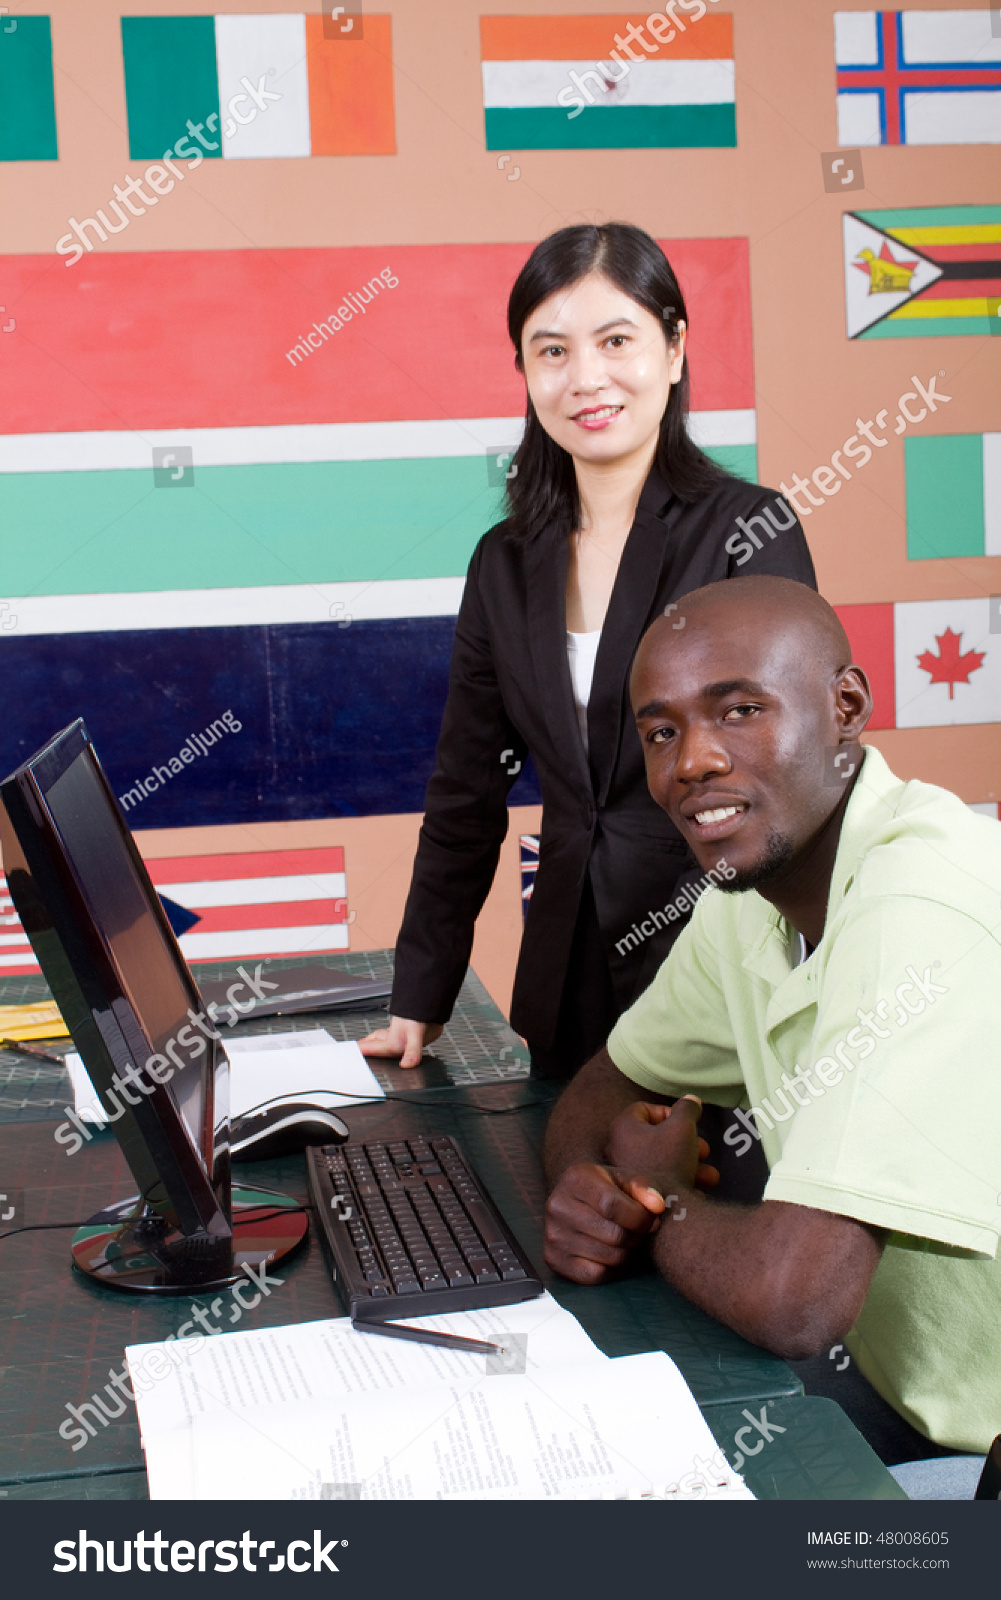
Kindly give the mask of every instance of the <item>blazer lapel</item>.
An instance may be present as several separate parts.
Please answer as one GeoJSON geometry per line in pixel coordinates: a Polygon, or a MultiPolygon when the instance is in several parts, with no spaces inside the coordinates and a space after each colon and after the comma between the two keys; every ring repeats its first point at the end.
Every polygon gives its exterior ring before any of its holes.
{"type": "Polygon", "coordinates": [[[625,545],[602,631],[588,710],[589,744],[594,785],[599,804],[605,804],[618,757],[629,670],[641,636],[653,618],[658,601],[662,572],[671,555],[673,526],[682,509],[654,465],[643,488],[633,525],[625,545]]]}
{"type": "Polygon", "coordinates": [[[566,624],[566,587],[569,557],[568,542],[544,534],[533,542],[526,555],[528,631],[532,659],[546,722],[555,751],[567,770],[577,770],[582,783],[590,784],[586,755],[578,726],[567,653],[566,624]]]}

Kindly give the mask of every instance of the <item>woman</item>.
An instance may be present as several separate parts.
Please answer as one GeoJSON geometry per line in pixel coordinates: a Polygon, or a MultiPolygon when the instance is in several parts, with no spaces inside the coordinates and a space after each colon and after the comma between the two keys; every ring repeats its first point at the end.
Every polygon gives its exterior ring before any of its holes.
{"type": "Polygon", "coordinates": [[[507,799],[517,761],[532,755],[544,799],[540,859],[517,968],[510,1022],[528,1041],[535,1075],[567,1078],[602,1045],[615,1019],[649,982],[684,922],[671,920],[640,941],[631,930],[699,875],[679,833],[650,798],[628,698],[628,674],[636,645],[649,623],[689,591],[737,573],[776,573],[815,586],[813,567],[799,521],[780,495],[729,476],[698,449],[688,437],[687,313],[680,287],[659,245],[635,226],[613,224],[564,228],[538,244],[513,285],[507,323],[528,392],[526,427],[509,482],[507,518],[484,535],[473,555],[456,628],[448,695],[411,886],[397,947],[390,1025],[361,1041],[366,1054],[401,1056],[401,1066],[414,1066],[448,1020],[468,963],[475,921],[491,884],[508,822],[507,799]],[[737,524],[758,514],[750,536],[737,524]]]}

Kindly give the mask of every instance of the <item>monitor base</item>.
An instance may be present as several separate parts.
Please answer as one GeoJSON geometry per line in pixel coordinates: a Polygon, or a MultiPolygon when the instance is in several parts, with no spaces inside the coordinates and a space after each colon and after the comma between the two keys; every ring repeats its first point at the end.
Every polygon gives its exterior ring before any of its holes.
{"type": "Polygon", "coordinates": [[[231,1193],[232,1239],[219,1243],[207,1237],[189,1239],[166,1225],[157,1213],[136,1214],[140,1198],[135,1196],[102,1209],[75,1233],[71,1247],[74,1266],[92,1281],[116,1290],[147,1294],[192,1295],[255,1280],[262,1267],[270,1268],[290,1255],[305,1241],[309,1218],[301,1202],[275,1191],[233,1184],[231,1193]]]}

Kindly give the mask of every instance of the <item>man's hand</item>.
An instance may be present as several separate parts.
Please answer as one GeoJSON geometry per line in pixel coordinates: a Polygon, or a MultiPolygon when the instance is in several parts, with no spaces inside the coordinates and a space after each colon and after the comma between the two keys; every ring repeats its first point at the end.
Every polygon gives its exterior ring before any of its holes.
{"type": "Polygon", "coordinates": [[[624,1262],[645,1236],[656,1230],[665,1207],[663,1196],[645,1181],[597,1164],[579,1163],[568,1167],[552,1192],[547,1205],[544,1254],[548,1265],[565,1277],[582,1284],[594,1285],[605,1281],[624,1262]]]}
{"type": "Polygon", "coordinates": [[[695,1187],[712,1188],[719,1182],[719,1171],[704,1160],[709,1154],[709,1145],[697,1135],[696,1125],[702,1106],[697,1097],[689,1095],[676,1102],[673,1107],[639,1102],[630,1105],[611,1124],[605,1151],[606,1159],[615,1170],[633,1175],[636,1182],[644,1182],[661,1194],[695,1187]]]}

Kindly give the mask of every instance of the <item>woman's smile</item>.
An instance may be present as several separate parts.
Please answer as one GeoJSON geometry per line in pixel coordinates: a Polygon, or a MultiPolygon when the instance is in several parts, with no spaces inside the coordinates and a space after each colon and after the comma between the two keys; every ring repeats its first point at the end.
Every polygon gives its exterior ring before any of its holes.
{"type": "Polygon", "coordinates": [[[625,408],[620,404],[584,409],[574,414],[572,420],[579,425],[591,431],[607,427],[625,408]]]}

